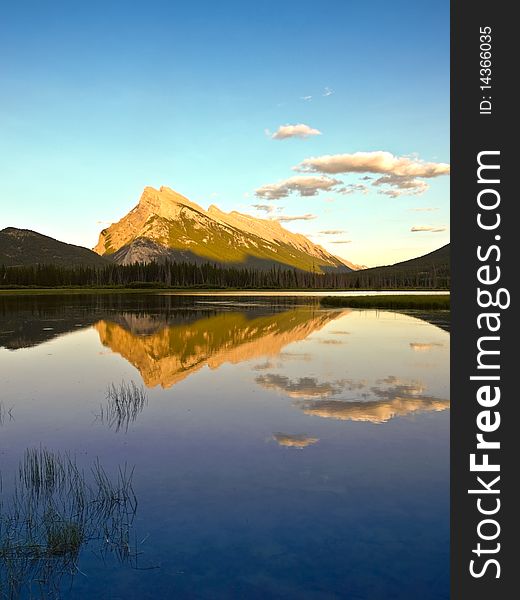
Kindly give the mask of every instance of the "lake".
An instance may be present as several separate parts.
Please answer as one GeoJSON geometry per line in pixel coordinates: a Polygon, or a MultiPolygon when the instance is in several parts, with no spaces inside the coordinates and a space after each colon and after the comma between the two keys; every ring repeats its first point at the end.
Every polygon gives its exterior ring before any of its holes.
{"type": "Polygon", "coordinates": [[[317,298],[306,295],[178,295],[144,294],[0,296],[0,439],[2,494],[0,529],[0,597],[86,599],[254,599],[440,600],[449,598],[449,332],[424,313],[321,308],[317,298]]]}

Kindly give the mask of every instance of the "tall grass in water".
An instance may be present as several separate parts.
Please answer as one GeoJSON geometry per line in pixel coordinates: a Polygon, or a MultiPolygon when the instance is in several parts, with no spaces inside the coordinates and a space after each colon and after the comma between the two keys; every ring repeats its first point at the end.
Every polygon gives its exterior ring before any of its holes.
{"type": "Polygon", "coordinates": [[[133,469],[120,468],[115,478],[110,478],[99,462],[95,461],[88,478],[69,455],[63,455],[40,448],[27,450],[17,472],[12,496],[7,504],[0,503],[0,597],[13,600],[22,596],[48,598],[59,598],[62,579],[67,576],[73,577],[79,570],[78,562],[81,550],[88,545],[105,559],[110,552],[119,560],[134,560],[138,554],[130,544],[130,533],[137,506],[136,498],[132,488],[133,469]]]}
{"type": "Polygon", "coordinates": [[[6,421],[9,420],[9,421],[13,421],[14,419],[12,411],[13,411],[13,407],[7,408],[2,400],[0,400],[0,426],[3,426],[6,421]]]}
{"type": "Polygon", "coordinates": [[[126,433],[130,423],[134,422],[147,404],[148,401],[146,393],[142,386],[137,386],[132,380],[129,384],[123,381],[119,386],[112,384],[108,386],[106,394],[106,404],[101,407],[101,412],[100,417],[102,421],[107,423],[110,428],[116,431],[124,430],[126,433]]]}
{"type": "Polygon", "coordinates": [[[375,308],[386,309],[408,309],[431,310],[450,310],[450,296],[447,294],[418,294],[416,295],[396,294],[394,295],[343,296],[326,296],[319,299],[322,306],[330,307],[375,308]]]}

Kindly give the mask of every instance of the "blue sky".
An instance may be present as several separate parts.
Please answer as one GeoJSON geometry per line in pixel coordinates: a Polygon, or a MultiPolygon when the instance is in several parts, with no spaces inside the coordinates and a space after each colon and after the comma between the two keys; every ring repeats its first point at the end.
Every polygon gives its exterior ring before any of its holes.
{"type": "Polygon", "coordinates": [[[431,251],[449,241],[449,175],[422,176],[407,188],[401,171],[396,185],[373,185],[378,178],[395,174],[393,170],[302,173],[292,169],[311,157],[383,151],[416,165],[449,163],[449,1],[356,2],[345,0],[304,1],[163,1],[127,2],[34,2],[4,3],[0,25],[0,226],[26,227],[68,242],[92,247],[102,226],[119,219],[136,204],[145,185],[171,187],[207,208],[209,204],[270,218],[307,216],[307,220],[283,221],[285,227],[304,233],[333,252],[363,265],[385,264],[431,251]],[[303,175],[332,178],[342,183],[307,197],[295,190],[276,200],[255,196],[255,189],[303,175]],[[280,126],[304,124],[321,133],[307,137],[271,138],[280,126]],[[258,211],[253,204],[271,207],[258,211]]]}

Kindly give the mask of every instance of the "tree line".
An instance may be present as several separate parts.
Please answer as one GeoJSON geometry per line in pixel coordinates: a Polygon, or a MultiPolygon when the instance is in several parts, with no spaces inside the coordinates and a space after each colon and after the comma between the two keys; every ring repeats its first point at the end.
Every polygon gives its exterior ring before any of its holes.
{"type": "Polygon", "coordinates": [[[268,269],[229,267],[209,263],[199,264],[184,262],[152,262],[127,265],[111,264],[99,267],[89,266],[66,267],[48,264],[12,267],[0,266],[0,287],[120,287],[151,288],[155,287],[192,288],[289,289],[392,289],[401,288],[446,289],[450,287],[449,264],[432,264],[415,268],[400,269],[396,267],[384,267],[351,272],[337,272],[317,273],[285,268],[279,266],[268,269]]]}

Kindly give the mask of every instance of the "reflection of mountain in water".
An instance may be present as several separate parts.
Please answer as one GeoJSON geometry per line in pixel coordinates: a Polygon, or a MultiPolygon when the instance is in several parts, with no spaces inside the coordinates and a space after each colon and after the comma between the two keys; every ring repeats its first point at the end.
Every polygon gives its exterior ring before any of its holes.
{"type": "Polygon", "coordinates": [[[187,323],[165,324],[158,330],[155,322],[155,331],[146,317],[142,318],[135,315],[116,320],[103,320],[94,325],[103,344],[122,356],[138,369],[146,386],[151,387],[157,386],[170,387],[206,365],[214,369],[226,362],[235,363],[262,356],[276,356],[286,344],[304,339],[313,332],[320,329],[332,320],[341,316],[343,312],[317,310],[312,307],[303,307],[272,314],[258,316],[245,314],[241,312],[222,312],[187,323]]]}
{"type": "Polygon", "coordinates": [[[45,295],[36,294],[32,295],[0,296],[0,347],[15,350],[36,346],[67,333],[89,327],[98,321],[104,319],[122,323],[138,333],[152,332],[171,324],[193,322],[203,317],[219,314],[223,311],[238,310],[253,315],[268,314],[294,308],[295,304],[318,305],[317,301],[310,298],[261,298],[244,296],[239,299],[220,296],[217,303],[214,296],[197,296],[197,297],[140,293],[136,294],[109,294],[99,293],[91,294],[80,293],[68,295],[53,294],[45,295]]]}

